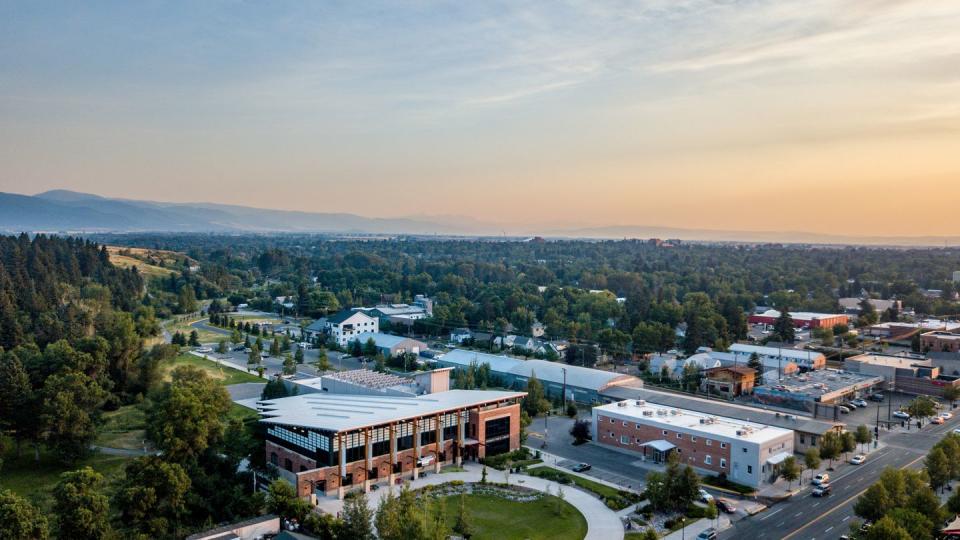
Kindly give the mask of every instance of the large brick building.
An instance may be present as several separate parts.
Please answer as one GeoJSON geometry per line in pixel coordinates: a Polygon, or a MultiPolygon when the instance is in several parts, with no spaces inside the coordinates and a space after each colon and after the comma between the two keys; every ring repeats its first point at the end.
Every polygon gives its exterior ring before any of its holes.
{"type": "Polygon", "coordinates": [[[944,331],[934,331],[921,334],[921,345],[924,351],[945,352],[960,352],[960,334],[944,331]]]}
{"type": "Polygon", "coordinates": [[[661,462],[673,451],[679,455],[681,464],[687,464],[703,473],[715,475],[725,474],[730,480],[753,487],[775,481],[780,464],[794,452],[794,433],[790,430],[659,405],[642,400],[627,400],[593,408],[594,440],[601,444],[636,455],[639,459],[661,462]]]}
{"type": "Polygon", "coordinates": [[[268,424],[265,449],[267,461],[275,466],[282,476],[294,484],[300,496],[344,495],[345,491],[357,487],[366,491],[375,483],[397,483],[403,478],[417,478],[422,469],[429,467],[439,472],[442,464],[460,464],[463,459],[478,459],[520,448],[520,401],[526,393],[518,392],[470,390],[449,390],[412,397],[377,395],[314,393],[259,402],[262,423],[268,424]]]}
{"type": "MultiPolygon", "coordinates": [[[[845,314],[830,314],[806,312],[789,312],[795,327],[811,329],[816,328],[828,328],[838,325],[845,325],[849,324],[849,317],[845,314]]],[[[748,319],[751,324],[759,324],[774,325],[781,314],[778,310],[768,310],[762,313],[751,314],[748,319]]]]}

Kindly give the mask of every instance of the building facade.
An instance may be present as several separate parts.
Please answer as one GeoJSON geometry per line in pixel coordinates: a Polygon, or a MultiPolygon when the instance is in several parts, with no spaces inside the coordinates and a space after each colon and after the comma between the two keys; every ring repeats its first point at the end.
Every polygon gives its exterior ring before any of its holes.
{"type": "MultiPolygon", "coordinates": [[[[849,324],[849,317],[845,314],[830,314],[806,312],[790,312],[790,315],[796,328],[812,329],[817,328],[828,328],[838,325],[845,325],[849,324]]],[[[758,324],[773,325],[780,316],[780,312],[776,310],[769,310],[758,314],[751,314],[747,320],[752,324],[758,324]]]]}
{"type": "Polygon", "coordinates": [[[281,475],[295,485],[299,496],[343,495],[348,490],[357,488],[368,491],[373,484],[395,484],[406,477],[416,479],[425,467],[438,472],[443,464],[460,464],[465,459],[481,460],[485,457],[517,449],[520,445],[520,401],[526,393],[471,390],[450,390],[414,397],[330,394],[316,393],[259,402],[261,422],[267,424],[265,451],[267,460],[281,475]]]}
{"type": "Polygon", "coordinates": [[[628,400],[593,408],[594,440],[600,444],[636,455],[639,459],[661,462],[672,452],[678,454],[680,462],[707,474],[724,475],[732,481],[753,487],[775,481],[779,471],[779,465],[794,452],[794,433],[789,430],[729,418],[712,416],[650,403],[644,400],[628,400]]]}
{"type": "Polygon", "coordinates": [[[362,312],[346,310],[317,321],[306,328],[307,335],[313,339],[325,335],[342,347],[346,347],[349,342],[354,340],[362,333],[379,333],[379,320],[362,312]]]}
{"type": "Polygon", "coordinates": [[[946,352],[960,352],[960,334],[943,331],[934,331],[921,334],[921,346],[925,351],[946,352]]]}

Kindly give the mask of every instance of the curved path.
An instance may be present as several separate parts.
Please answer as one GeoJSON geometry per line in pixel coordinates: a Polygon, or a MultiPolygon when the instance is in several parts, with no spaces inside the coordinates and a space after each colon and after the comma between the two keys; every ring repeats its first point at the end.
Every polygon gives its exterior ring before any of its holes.
{"type": "MultiPolygon", "coordinates": [[[[600,500],[594,496],[571,485],[561,485],[555,482],[522,474],[511,474],[509,483],[526,487],[541,491],[549,491],[554,495],[562,486],[565,501],[574,506],[584,517],[587,523],[587,533],[584,540],[624,540],[624,529],[619,517],[600,500]]],[[[431,473],[426,477],[411,482],[411,488],[417,489],[427,485],[435,485],[457,480],[476,483],[481,480],[482,466],[473,463],[464,465],[465,472],[435,474],[431,473]]],[[[319,508],[326,512],[335,514],[342,510],[342,501],[330,498],[324,498],[319,501],[319,508]]],[[[384,486],[378,490],[369,492],[368,498],[371,508],[377,508],[381,498],[390,491],[384,486]]],[[[502,472],[488,468],[488,481],[499,483],[502,479],[502,472]]]]}

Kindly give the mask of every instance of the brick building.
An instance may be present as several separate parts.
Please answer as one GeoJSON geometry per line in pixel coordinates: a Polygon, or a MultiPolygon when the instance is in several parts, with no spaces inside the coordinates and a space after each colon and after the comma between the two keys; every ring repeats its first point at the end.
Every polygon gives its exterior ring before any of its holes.
{"type": "Polygon", "coordinates": [[[960,334],[943,331],[934,331],[921,334],[921,346],[924,351],[947,352],[960,352],[960,334]]]}
{"type": "MultiPolygon", "coordinates": [[[[849,324],[849,317],[845,314],[830,314],[806,312],[789,312],[790,315],[796,328],[804,328],[808,329],[819,328],[830,328],[836,325],[845,325],[849,324]]],[[[751,314],[748,319],[749,323],[756,324],[774,325],[781,314],[778,310],[768,310],[762,313],[751,314]]]]}
{"type": "Polygon", "coordinates": [[[794,452],[794,433],[790,430],[659,405],[642,400],[627,400],[593,408],[594,440],[600,444],[636,455],[641,459],[662,462],[670,452],[678,452],[681,464],[687,464],[705,474],[717,475],[724,474],[732,481],[754,487],[775,481],[781,463],[794,452]]]}
{"type": "Polygon", "coordinates": [[[450,390],[411,397],[380,395],[314,393],[259,402],[261,421],[267,425],[265,452],[268,462],[274,465],[282,476],[294,484],[300,496],[344,495],[345,491],[357,487],[367,491],[375,483],[396,484],[403,478],[417,478],[423,468],[430,467],[438,472],[443,464],[460,464],[463,459],[477,459],[517,449],[520,445],[520,402],[525,392],[467,390],[450,390]]]}

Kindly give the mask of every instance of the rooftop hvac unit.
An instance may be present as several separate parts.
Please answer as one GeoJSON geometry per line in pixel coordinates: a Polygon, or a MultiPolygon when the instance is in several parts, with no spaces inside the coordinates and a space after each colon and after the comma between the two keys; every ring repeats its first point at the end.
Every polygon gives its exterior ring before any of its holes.
{"type": "Polygon", "coordinates": [[[643,416],[647,416],[648,417],[653,415],[653,411],[649,410],[644,410],[642,413],[643,416]]]}
{"type": "Polygon", "coordinates": [[[660,416],[666,415],[666,411],[662,409],[658,409],[657,411],[657,415],[660,416]]]}
{"type": "Polygon", "coordinates": [[[627,405],[628,404],[624,401],[618,402],[618,407],[626,407],[627,405]]]}
{"type": "Polygon", "coordinates": [[[636,400],[636,406],[640,406],[641,407],[646,405],[646,404],[645,400],[636,400]]]}

